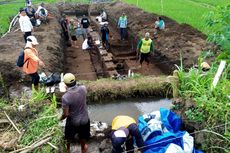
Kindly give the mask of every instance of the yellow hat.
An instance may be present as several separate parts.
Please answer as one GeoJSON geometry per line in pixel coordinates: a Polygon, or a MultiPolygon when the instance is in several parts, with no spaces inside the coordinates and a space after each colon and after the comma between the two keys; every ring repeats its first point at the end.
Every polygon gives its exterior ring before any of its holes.
{"type": "Polygon", "coordinates": [[[75,82],[76,80],[75,76],[71,73],[66,73],[64,76],[64,83],[66,84],[70,84],[75,82]]]}

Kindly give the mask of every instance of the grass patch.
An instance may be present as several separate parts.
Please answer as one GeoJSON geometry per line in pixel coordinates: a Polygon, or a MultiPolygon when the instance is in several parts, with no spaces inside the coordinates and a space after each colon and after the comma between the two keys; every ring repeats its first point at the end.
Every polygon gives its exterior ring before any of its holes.
{"type": "MultiPolygon", "coordinates": [[[[206,33],[204,26],[205,25],[205,21],[203,17],[203,15],[208,13],[209,12],[215,8],[205,6],[205,5],[202,4],[212,5],[216,5],[216,4],[220,5],[224,5],[228,3],[227,0],[219,0],[215,1],[209,0],[162,0],[163,4],[162,6],[161,4],[161,0],[139,0],[138,5],[141,8],[148,12],[152,12],[161,15],[167,16],[175,20],[179,23],[185,23],[191,25],[204,33],[206,33]]],[[[128,3],[137,5],[137,0],[123,0],[128,3]]],[[[155,22],[154,20],[153,23],[155,22]]],[[[166,25],[167,27],[167,22],[166,25]]]]}
{"type": "Polygon", "coordinates": [[[205,128],[209,129],[213,127],[222,125],[223,126],[215,129],[210,129],[211,133],[205,134],[206,139],[206,143],[203,144],[203,149],[209,152],[210,147],[215,146],[223,148],[226,150],[229,150],[228,141],[225,139],[230,140],[229,133],[230,128],[229,124],[230,112],[229,114],[230,107],[229,103],[230,83],[229,79],[228,79],[230,71],[230,67],[228,64],[226,67],[215,89],[213,88],[212,83],[214,77],[218,67],[218,63],[214,63],[209,71],[205,73],[200,68],[196,69],[197,68],[192,68],[187,72],[185,72],[182,66],[179,68],[180,90],[180,96],[186,99],[191,99],[195,101],[196,107],[188,108],[185,112],[185,114],[190,120],[201,123],[204,123],[205,128]],[[218,134],[223,137],[218,137],[215,135],[213,135],[213,132],[218,134]]]}
{"type": "MultiPolygon", "coordinates": [[[[63,133],[59,125],[58,126],[59,121],[59,117],[57,107],[57,102],[55,94],[51,95],[47,95],[43,89],[36,91],[33,88],[32,93],[32,97],[30,98],[23,96],[19,99],[15,99],[14,102],[10,103],[5,100],[0,99],[0,108],[3,107],[1,110],[8,112],[8,114],[23,134],[18,143],[17,144],[20,148],[27,147],[31,145],[47,138],[51,137],[52,138],[48,141],[55,146],[60,150],[64,149],[64,144],[63,133]],[[20,110],[19,106],[23,106],[20,110]]],[[[36,148],[31,152],[40,153],[48,153],[59,152],[46,143],[40,147],[36,148]]],[[[65,152],[64,150],[60,152],[65,152]]]]}

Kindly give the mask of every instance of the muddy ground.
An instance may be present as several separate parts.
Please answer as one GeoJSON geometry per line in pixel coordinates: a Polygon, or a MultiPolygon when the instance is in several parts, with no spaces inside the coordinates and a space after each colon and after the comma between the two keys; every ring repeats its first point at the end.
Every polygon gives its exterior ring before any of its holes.
{"type": "Polygon", "coordinates": [[[117,2],[119,3],[113,3],[109,5],[94,5],[90,7],[90,10],[100,10],[104,9],[108,12],[109,22],[116,26],[119,18],[124,11],[126,13],[128,20],[128,28],[129,40],[132,45],[136,47],[138,39],[143,37],[146,32],[150,32],[154,43],[155,49],[155,53],[152,57],[152,62],[159,68],[164,71],[175,69],[174,64],[180,65],[180,52],[183,59],[183,63],[186,68],[190,67],[197,63],[197,58],[202,51],[206,51],[214,48],[212,45],[206,42],[206,36],[199,31],[190,26],[186,24],[179,24],[175,21],[167,17],[163,16],[164,21],[165,19],[166,28],[164,31],[160,32],[157,39],[153,39],[154,27],[154,23],[158,15],[152,13],[148,13],[138,8],[133,5],[130,5],[117,2]]]}
{"type": "MultiPolygon", "coordinates": [[[[145,32],[150,32],[151,36],[153,36],[154,22],[157,15],[148,13],[134,6],[118,2],[118,3],[94,5],[90,6],[86,5],[60,4],[48,6],[48,9],[51,13],[53,17],[48,24],[44,24],[39,27],[35,27],[33,34],[37,37],[40,44],[38,48],[39,53],[46,66],[42,71],[49,73],[54,72],[65,72],[70,71],[74,73],[78,69],[78,75],[85,73],[85,74],[90,73],[90,77],[83,76],[78,79],[95,80],[97,77],[94,71],[96,71],[93,67],[94,64],[90,63],[91,57],[86,53],[81,53],[81,44],[83,40],[79,38],[78,42],[79,48],[75,48],[71,47],[67,49],[61,34],[61,28],[59,24],[61,12],[64,12],[69,15],[73,15],[80,16],[89,12],[91,13],[93,18],[97,14],[104,8],[108,14],[111,31],[115,37],[110,41],[111,47],[110,52],[116,57],[115,62],[124,61],[123,54],[129,59],[125,59],[125,64],[129,68],[138,64],[135,57],[135,47],[136,49],[138,39],[142,37],[145,32]],[[117,21],[122,12],[125,12],[128,18],[128,40],[125,42],[119,42],[119,32],[116,27],[117,21]]],[[[157,39],[153,39],[155,47],[155,52],[151,58],[152,66],[143,68],[136,72],[147,75],[155,75],[170,74],[175,67],[174,64],[180,64],[180,52],[183,57],[183,63],[186,68],[190,67],[196,63],[197,58],[201,51],[211,50],[212,46],[206,42],[206,36],[197,30],[186,24],[180,24],[166,17],[163,17],[166,23],[166,29],[160,33],[157,39]]],[[[7,85],[11,85],[23,78],[23,73],[15,66],[15,62],[19,53],[24,45],[23,36],[17,24],[8,35],[0,39],[0,71],[7,85]]],[[[26,80],[31,80],[27,76],[26,80]]]]}
{"type": "MultiPolygon", "coordinates": [[[[151,36],[153,36],[154,24],[157,15],[148,13],[134,6],[118,2],[117,3],[96,5],[89,6],[87,5],[60,4],[48,6],[48,9],[51,13],[53,17],[48,24],[43,24],[39,27],[35,27],[33,34],[37,37],[39,44],[38,48],[39,54],[46,66],[43,70],[39,70],[47,73],[58,72],[70,72],[75,73],[79,80],[96,80],[98,76],[97,69],[97,62],[95,65],[95,59],[91,62],[93,56],[88,52],[83,52],[81,49],[82,38],[78,39],[77,45],[80,47],[67,47],[62,35],[61,27],[59,23],[61,13],[64,12],[70,16],[80,16],[88,13],[88,7],[92,19],[98,14],[100,10],[104,8],[108,14],[109,20],[109,25],[114,36],[114,39],[110,41],[111,47],[109,52],[113,54],[116,59],[113,59],[115,63],[121,63],[126,65],[126,69],[137,65],[135,55],[135,47],[136,49],[138,39],[144,36],[145,32],[150,32],[151,36]],[[125,12],[128,18],[128,40],[120,43],[118,30],[116,26],[117,21],[122,12],[125,12]],[[123,56],[128,57],[128,59],[123,59],[123,56]]],[[[153,75],[157,76],[165,74],[170,74],[175,68],[174,64],[180,64],[180,52],[183,57],[183,63],[186,68],[193,66],[196,62],[197,58],[201,51],[205,51],[213,48],[214,47],[206,42],[206,36],[199,31],[186,24],[179,24],[173,20],[166,17],[163,17],[166,23],[166,29],[160,33],[157,39],[153,39],[155,46],[155,52],[151,58],[151,66],[137,70],[136,72],[146,75],[153,75]]],[[[7,89],[11,86],[15,88],[20,85],[29,85],[30,77],[26,76],[17,68],[15,63],[19,53],[24,46],[23,34],[19,29],[19,25],[17,25],[11,30],[13,31],[0,40],[0,72],[7,89]]],[[[3,90],[3,85],[0,79],[0,92],[1,96],[7,93],[7,90],[3,90]]],[[[93,26],[99,29],[98,25],[93,20],[93,26]]]]}

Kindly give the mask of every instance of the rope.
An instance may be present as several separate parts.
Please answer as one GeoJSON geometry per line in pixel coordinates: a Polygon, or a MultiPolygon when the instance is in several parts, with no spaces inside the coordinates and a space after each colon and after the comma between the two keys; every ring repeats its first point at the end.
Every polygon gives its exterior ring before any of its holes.
{"type": "MultiPolygon", "coordinates": [[[[161,141],[147,145],[143,146],[138,148],[138,146],[136,149],[142,149],[155,145],[160,144],[164,142],[168,142],[169,141],[178,139],[184,137],[182,136],[174,138],[173,138],[166,140],[161,141]]],[[[230,122],[226,122],[228,123],[218,125],[208,129],[214,129],[220,127],[225,126],[229,124],[230,124],[230,122]]],[[[189,134],[191,135],[202,132],[206,132],[209,130],[207,129],[201,129],[203,130],[196,131],[189,134]]],[[[132,149],[130,150],[125,151],[122,153],[126,153],[131,152],[136,150],[134,149],[132,149]]]]}

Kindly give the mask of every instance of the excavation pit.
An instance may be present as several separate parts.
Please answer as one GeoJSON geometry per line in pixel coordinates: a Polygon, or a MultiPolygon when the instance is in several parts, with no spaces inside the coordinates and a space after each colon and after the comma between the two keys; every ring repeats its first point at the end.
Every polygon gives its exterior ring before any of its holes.
{"type": "MultiPolygon", "coordinates": [[[[145,63],[140,69],[138,58],[136,51],[138,40],[142,38],[146,32],[150,32],[150,35],[153,36],[153,23],[157,15],[147,13],[134,6],[118,2],[114,3],[85,5],[75,4],[68,4],[48,5],[47,9],[51,12],[54,17],[48,24],[43,24],[39,27],[35,27],[33,34],[38,38],[39,44],[38,49],[40,57],[44,62],[46,66],[44,69],[40,69],[39,72],[45,72],[48,74],[56,72],[61,73],[71,72],[75,74],[79,80],[95,80],[120,74],[123,75],[127,75],[129,70],[137,74],[152,76],[158,76],[172,74],[172,71],[176,69],[175,64],[180,65],[180,55],[183,55],[182,59],[185,68],[191,67],[195,63],[197,58],[201,51],[206,50],[210,50],[213,46],[209,44],[205,41],[206,36],[188,25],[182,24],[181,25],[166,17],[164,17],[165,21],[168,25],[165,30],[160,35],[157,39],[153,39],[155,51],[150,58],[151,63],[148,67],[145,63]],[[91,21],[90,33],[95,41],[100,39],[100,26],[96,19],[96,17],[103,8],[108,13],[109,28],[112,34],[113,38],[110,39],[110,46],[109,50],[104,50],[100,45],[91,50],[85,51],[81,49],[83,39],[81,36],[77,41],[77,45],[74,47],[67,47],[62,32],[60,24],[60,20],[63,13],[67,14],[69,18],[73,18],[77,16],[80,20],[81,15],[87,15],[91,21]],[[127,40],[123,41],[120,40],[119,30],[117,27],[117,22],[119,17],[124,10],[128,18],[128,36],[127,40]]],[[[30,84],[30,78],[22,72],[14,65],[19,52],[25,45],[23,41],[23,34],[18,30],[19,26],[18,23],[7,36],[1,38],[0,59],[0,71],[7,88],[21,84],[30,84]]]]}

